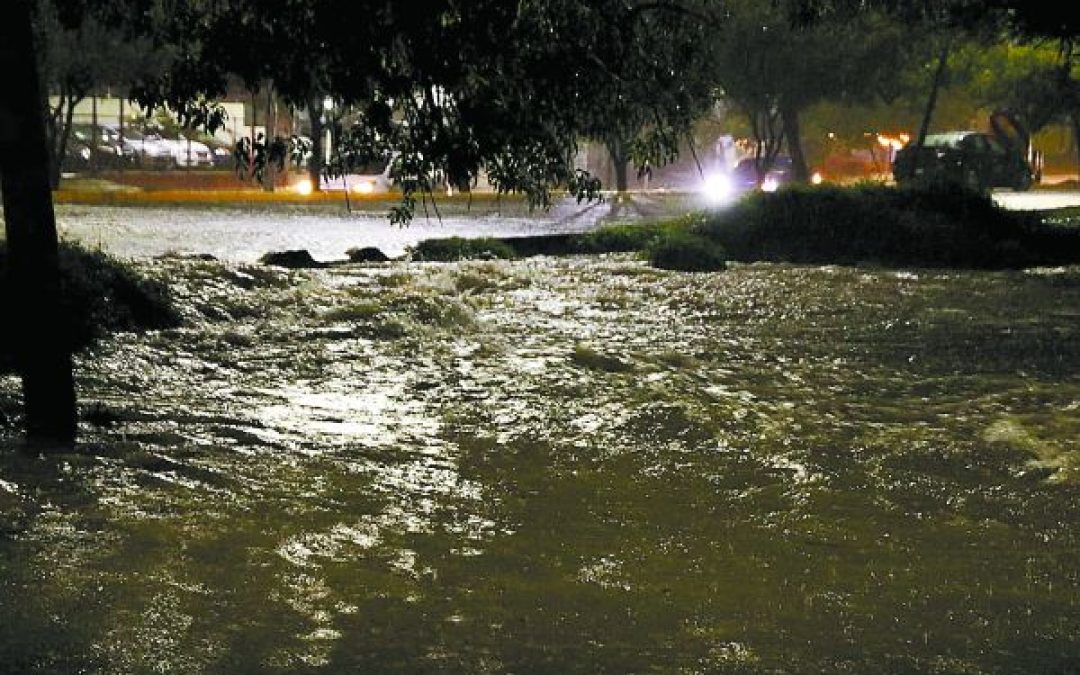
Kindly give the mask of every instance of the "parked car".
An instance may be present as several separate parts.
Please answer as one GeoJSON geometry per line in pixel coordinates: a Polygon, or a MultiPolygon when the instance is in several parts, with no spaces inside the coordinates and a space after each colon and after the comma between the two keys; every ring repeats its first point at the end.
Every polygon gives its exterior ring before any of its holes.
{"type": "Polygon", "coordinates": [[[901,185],[917,181],[942,181],[955,183],[977,191],[985,191],[999,186],[1027,191],[1036,181],[1037,173],[1022,152],[989,134],[975,131],[953,131],[928,135],[921,149],[913,142],[898,151],[893,164],[893,173],[897,183],[901,185]]]}
{"type": "Polygon", "coordinates": [[[98,126],[96,136],[94,127],[90,125],[74,125],[69,136],[64,166],[78,170],[89,168],[108,169],[117,168],[126,162],[122,148],[117,139],[113,138],[106,129],[98,126]]]}
{"type": "Polygon", "coordinates": [[[67,140],[61,160],[61,172],[80,172],[92,168],[98,157],[91,143],[91,139],[83,134],[78,134],[73,130],[67,140]]]}
{"type": "Polygon", "coordinates": [[[233,146],[223,142],[209,134],[192,131],[185,131],[184,137],[197,142],[204,146],[209,150],[210,156],[210,164],[215,167],[220,168],[231,168],[234,164],[234,157],[233,146]]]}
{"type": "Polygon", "coordinates": [[[61,159],[61,171],[66,172],[78,172],[86,170],[91,167],[91,158],[93,153],[90,147],[73,136],[68,141],[64,149],[64,153],[61,159]]]}
{"type": "Polygon", "coordinates": [[[150,168],[167,168],[175,165],[173,148],[159,135],[155,133],[144,133],[138,129],[131,126],[125,126],[122,130],[116,125],[105,125],[106,132],[114,136],[121,145],[122,152],[131,164],[150,168]]]}
{"type": "Polygon", "coordinates": [[[214,167],[214,156],[210,148],[201,141],[180,137],[175,139],[161,138],[162,142],[168,146],[172,155],[172,166],[177,167],[214,167]]]}

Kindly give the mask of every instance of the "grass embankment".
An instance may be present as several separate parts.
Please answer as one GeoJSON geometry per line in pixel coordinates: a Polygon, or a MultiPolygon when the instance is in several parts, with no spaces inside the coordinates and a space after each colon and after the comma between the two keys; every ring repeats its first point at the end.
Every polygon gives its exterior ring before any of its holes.
{"type": "Polygon", "coordinates": [[[688,271],[710,271],[725,268],[726,262],[721,248],[692,230],[693,220],[681,219],[653,223],[608,225],[587,233],[498,238],[491,237],[477,238],[450,237],[424,240],[409,250],[413,260],[436,261],[451,261],[476,258],[511,259],[543,255],[561,255],[639,252],[646,256],[658,267],[688,271]]]}
{"type": "MultiPolygon", "coordinates": [[[[165,328],[177,325],[180,320],[164,284],[140,276],[129,267],[99,251],[92,251],[71,243],[61,243],[59,257],[61,277],[63,331],[73,352],[83,349],[108,332],[165,328]]],[[[11,348],[17,326],[0,332],[0,372],[9,371],[12,365],[11,348]]],[[[6,269],[7,253],[6,243],[0,240],[0,298],[8,298],[13,289],[9,288],[6,269]]]]}
{"type": "Polygon", "coordinates": [[[998,207],[989,196],[943,188],[915,190],[869,185],[849,187],[793,187],[773,194],[755,193],[729,208],[658,223],[610,226],[590,233],[516,239],[440,239],[424,241],[412,250],[415,258],[426,260],[453,260],[478,257],[513,258],[541,254],[549,255],[639,251],[657,268],[691,271],[723,270],[726,260],[942,268],[1003,269],[1080,262],[1080,230],[1072,217],[1015,212],[998,207]]]}
{"type": "Polygon", "coordinates": [[[732,259],[747,261],[777,261],[813,264],[908,266],[943,268],[1000,269],[1080,262],[1080,229],[1050,222],[1040,214],[1009,211],[997,206],[988,196],[943,187],[927,189],[899,189],[880,186],[858,186],[850,188],[798,188],[750,197],[731,210],[706,216],[694,229],[723,246],[732,259]]]}

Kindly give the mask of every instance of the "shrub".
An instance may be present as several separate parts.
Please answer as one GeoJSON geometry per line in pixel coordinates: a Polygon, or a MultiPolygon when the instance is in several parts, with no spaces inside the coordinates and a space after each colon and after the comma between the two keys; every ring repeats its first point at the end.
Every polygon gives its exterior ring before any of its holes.
{"type": "Polygon", "coordinates": [[[686,229],[690,221],[682,219],[655,223],[607,225],[586,233],[541,235],[499,238],[478,238],[472,239],[457,237],[424,240],[410,250],[414,259],[429,261],[453,261],[477,258],[494,258],[509,259],[543,255],[563,255],[613,253],[642,251],[671,232],[686,229]]]}
{"type": "Polygon", "coordinates": [[[664,225],[654,223],[650,224],[623,224],[603,226],[595,230],[579,235],[580,239],[579,247],[582,252],[593,253],[609,253],[643,251],[658,240],[663,235],[664,225]]]}
{"type": "MultiPolygon", "coordinates": [[[[83,349],[108,332],[169,328],[180,324],[180,318],[172,303],[167,287],[163,283],[142,277],[129,267],[99,251],[91,251],[74,244],[62,243],[59,252],[60,279],[62,298],[61,315],[69,345],[73,352],[83,349]]],[[[11,367],[11,333],[3,330],[0,334],[0,371],[11,367]]],[[[0,241],[0,297],[8,297],[6,264],[7,254],[5,245],[0,241]]]]}
{"type": "Polygon", "coordinates": [[[81,347],[109,332],[161,329],[180,325],[179,315],[172,303],[168,288],[164,283],[141,276],[129,266],[99,251],[91,251],[74,244],[63,244],[60,249],[61,288],[64,298],[64,308],[73,323],[71,327],[79,337],[76,346],[81,347]]]}
{"type": "Polygon", "coordinates": [[[315,260],[307,250],[300,249],[296,250],[290,250],[269,252],[260,257],[259,262],[265,265],[281,267],[292,269],[312,269],[323,268],[327,266],[326,264],[315,260]]]}
{"type": "Polygon", "coordinates": [[[486,259],[491,258],[508,259],[516,257],[513,248],[503,239],[486,237],[478,238],[449,237],[423,240],[409,250],[412,256],[416,260],[445,262],[479,258],[486,259]]]}
{"type": "Polygon", "coordinates": [[[646,249],[645,254],[652,266],[662,269],[689,272],[707,272],[726,269],[726,258],[723,248],[714,241],[698,234],[682,231],[675,231],[654,242],[646,249]]]}
{"type": "Polygon", "coordinates": [[[933,186],[921,189],[866,185],[847,188],[834,186],[789,188],[772,194],[753,194],[727,211],[715,212],[693,229],[723,246],[732,260],[783,261],[816,264],[851,264],[870,263],[906,266],[982,268],[1016,268],[1039,264],[1059,264],[1080,259],[1080,233],[1042,223],[1036,215],[1007,211],[995,205],[990,197],[949,187],[933,186]]]}

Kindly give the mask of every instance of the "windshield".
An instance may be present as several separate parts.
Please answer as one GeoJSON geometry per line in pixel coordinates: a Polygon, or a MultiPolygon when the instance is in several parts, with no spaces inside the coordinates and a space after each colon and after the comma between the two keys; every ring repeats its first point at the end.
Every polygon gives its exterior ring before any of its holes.
{"type": "Polygon", "coordinates": [[[927,136],[924,142],[924,147],[941,148],[957,148],[966,134],[952,133],[945,133],[943,134],[932,134],[927,136]]]}
{"type": "MultiPolygon", "coordinates": [[[[750,174],[755,174],[757,170],[754,158],[750,157],[739,161],[735,167],[734,172],[739,175],[750,174]]],[[[768,167],[767,171],[785,171],[791,169],[791,158],[781,155],[774,158],[772,164],[768,167]]],[[[766,160],[762,158],[763,166],[766,160]]]]}

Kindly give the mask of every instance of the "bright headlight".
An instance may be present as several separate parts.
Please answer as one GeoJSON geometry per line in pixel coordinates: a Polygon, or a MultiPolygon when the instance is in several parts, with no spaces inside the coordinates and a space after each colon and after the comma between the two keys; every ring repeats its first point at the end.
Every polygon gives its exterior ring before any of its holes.
{"type": "Polygon", "coordinates": [[[775,192],[780,186],[779,180],[775,177],[771,176],[767,176],[762,183],[761,190],[765,192],[775,192]]]}
{"type": "Polygon", "coordinates": [[[352,187],[352,190],[357,193],[364,194],[370,194],[374,192],[375,186],[374,181],[365,180],[357,183],[352,187]]]}
{"type": "Polygon", "coordinates": [[[718,173],[707,176],[703,182],[702,191],[705,196],[710,202],[719,203],[727,200],[732,195],[732,183],[727,175],[718,173]]]}

